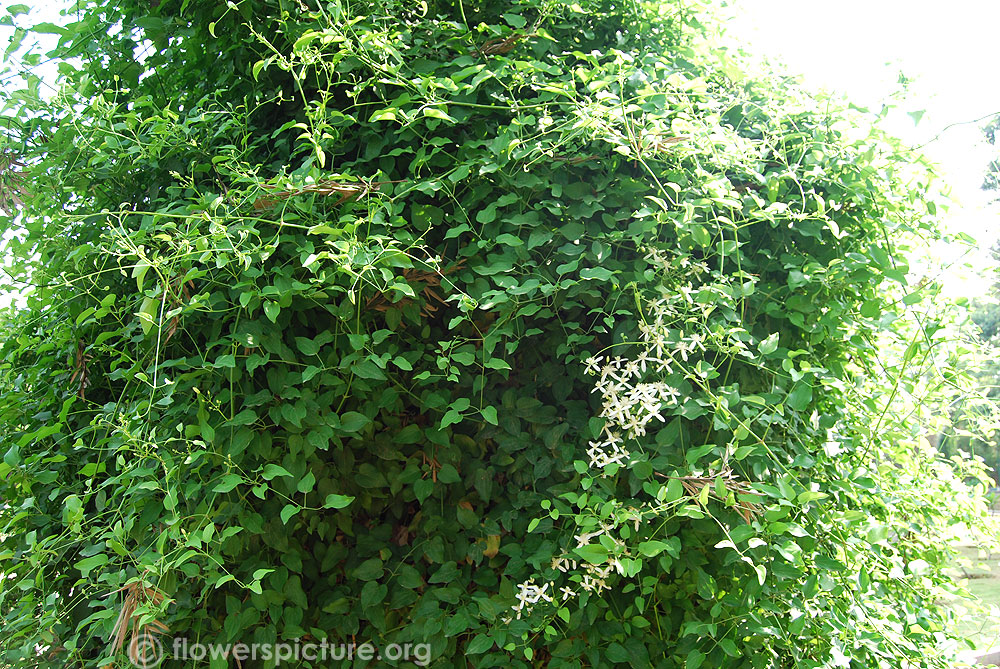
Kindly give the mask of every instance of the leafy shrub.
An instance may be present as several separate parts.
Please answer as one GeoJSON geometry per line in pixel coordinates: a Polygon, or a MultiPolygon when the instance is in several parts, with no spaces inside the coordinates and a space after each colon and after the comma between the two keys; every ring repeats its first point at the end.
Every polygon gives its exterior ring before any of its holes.
{"type": "Polygon", "coordinates": [[[912,286],[900,250],[916,238],[935,236],[931,176],[856,110],[806,95],[788,81],[751,78],[732,58],[701,45],[699,16],[680,2],[616,5],[600,1],[487,3],[230,3],[127,1],[87,5],[60,38],[61,92],[42,101],[32,81],[7,104],[24,173],[23,215],[5,222],[17,278],[33,286],[8,318],[0,411],[3,428],[2,644],[9,662],[104,666],[126,646],[129,627],[217,644],[317,638],[427,644],[441,666],[886,667],[946,667],[955,649],[945,595],[948,526],[984,517],[974,464],[942,462],[920,445],[920,397],[947,394],[948,318],[919,306],[933,285],[912,286]],[[880,357],[878,339],[905,340],[897,358],[880,357]]]}

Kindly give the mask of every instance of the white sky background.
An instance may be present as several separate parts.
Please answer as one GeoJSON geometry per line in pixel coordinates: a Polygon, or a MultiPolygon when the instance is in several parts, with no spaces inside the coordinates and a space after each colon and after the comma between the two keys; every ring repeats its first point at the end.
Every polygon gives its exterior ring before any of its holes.
{"type": "MultiPolygon", "coordinates": [[[[886,128],[912,146],[920,146],[941,133],[941,137],[923,148],[923,152],[940,165],[940,171],[958,201],[944,217],[946,230],[965,232],[977,239],[979,250],[954,265],[944,278],[946,293],[972,297],[986,294],[993,279],[988,249],[1000,236],[1000,207],[990,202],[1000,194],[979,190],[993,152],[980,131],[985,121],[944,129],[951,124],[967,122],[1000,111],[1000,88],[994,76],[997,47],[1000,42],[1000,2],[989,0],[953,0],[947,3],[897,0],[738,0],[733,7],[734,18],[727,23],[729,38],[753,57],[765,56],[784,63],[788,74],[800,74],[807,87],[842,93],[856,103],[877,110],[897,87],[900,72],[910,79],[909,94],[886,128]],[[906,112],[927,110],[916,126],[906,112]],[[963,270],[960,266],[967,262],[972,266],[963,270]]],[[[960,249],[941,249],[942,257],[959,260],[960,249]]]]}

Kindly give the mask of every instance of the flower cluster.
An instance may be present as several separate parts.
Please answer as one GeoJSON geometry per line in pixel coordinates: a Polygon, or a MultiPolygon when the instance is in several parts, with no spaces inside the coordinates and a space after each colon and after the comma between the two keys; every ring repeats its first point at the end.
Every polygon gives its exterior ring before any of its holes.
{"type": "MultiPolygon", "coordinates": [[[[562,586],[557,593],[553,584],[546,582],[540,586],[535,584],[532,578],[518,585],[517,604],[513,607],[515,614],[513,619],[520,619],[523,613],[530,613],[533,606],[538,602],[557,603],[556,598],[562,603],[579,594],[569,587],[562,586]]],[[[583,589],[589,589],[586,584],[582,584],[583,589]]]]}
{"type": "Polygon", "coordinates": [[[530,612],[531,606],[540,601],[552,603],[553,599],[547,592],[550,584],[545,582],[542,586],[534,585],[534,579],[530,579],[518,585],[518,595],[517,593],[518,604],[514,606],[517,620],[521,618],[522,612],[526,607],[530,612]]]}
{"type": "MultiPolygon", "coordinates": [[[[586,360],[586,372],[596,377],[593,392],[599,392],[603,403],[599,415],[605,421],[600,437],[588,443],[587,454],[590,468],[600,475],[607,475],[608,465],[627,466],[631,455],[625,441],[644,438],[653,420],[663,423],[682,406],[685,398],[685,378],[696,380],[704,373],[701,363],[694,363],[708,347],[733,348],[734,342],[722,342],[706,324],[715,307],[699,302],[699,292],[709,291],[713,297],[733,294],[725,285],[704,282],[709,267],[685,257],[667,260],[659,251],[651,250],[647,258],[666,274],[687,279],[687,283],[674,283],[660,298],[647,303],[646,319],[639,325],[639,341],[630,343],[632,356],[595,356],[586,360]],[[703,326],[700,332],[692,332],[699,322],[703,326]]],[[[646,512],[632,507],[614,520],[582,531],[574,537],[576,549],[590,545],[599,539],[611,540],[615,548],[606,562],[597,565],[564,556],[553,558],[552,570],[566,574],[575,586],[558,589],[555,583],[547,582],[538,585],[533,577],[518,585],[517,601],[509,618],[530,614],[533,607],[540,603],[557,605],[584,592],[600,594],[612,587],[607,583],[612,574],[627,575],[622,561],[629,562],[631,553],[615,531],[619,522],[634,521],[636,533],[646,512]]]]}
{"type": "Polygon", "coordinates": [[[600,416],[606,420],[604,431],[599,440],[590,442],[587,453],[591,467],[601,469],[611,464],[626,464],[629,454],[623,445],[626,438],[632,439],[644,436],[651,421],[665,422],[664,411],[678,406],[682,399],[682,390],[663,379],[674,375],[680,364],[677,359],[687,362],[691,354],[705,350],[705,336],[700,334],[681,337],[666,327],[665,321],[677,313],[665,299],[650,304],[654,322],[640,325],[641,338],[638,355],[632,359],[616,356],[606,360],[602,357],[592,357],[586,361],[586,371],[598,377],[593,392],[601,393],[603,401],[600,416]]]}
{"type": "MultiPolygon", "coordinates": [[[[579,595],[581,591],[594,593],[599,595],[610,588],[606,580],[614,573],[624,574],[625,570],[619,558],[612,558],[605,564],[597,565],[586,562],[581,563],[564,555],[553,558],[550,566],[553,570],[566,573],[583,571],[583,574],[575,574],[570,578],[579,583],[579,591],[565,585],[557,590],[555,584],[547,582],[536,586],[534,577],[518,584],[517,603],[512,607],[514,612],[513,619],[520,619],[523,614],[530,614],[534,605],[540,602],[552,604],[561,603],[579,595]]],[[[617,545],[623,548],[624,555],[629,555],[623,541],[610,532],[616,528],[613,524],[603,523],[596,530],[579,534],[574,537],[578,547],[590,544],[592,540],[606,534],[617,545]]],[[[638,515],[636,521],[638,527],[638,515]]]]}

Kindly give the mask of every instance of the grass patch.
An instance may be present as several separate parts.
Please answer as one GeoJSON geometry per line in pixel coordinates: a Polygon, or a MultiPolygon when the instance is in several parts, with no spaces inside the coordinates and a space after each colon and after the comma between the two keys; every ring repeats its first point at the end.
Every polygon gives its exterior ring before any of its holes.
{"type": "MultiPolygon", "coordinates": [[[[1000,553],[990,554],[972,546],[959,546],[960,556],[972,563],[967,565],[955,564],[955,574],[965,588],[983,604],[1000,606],[1000,553]]],[[[975,644],[977,651],[988,651],[1000,649],[1000,619],[985,613],[970,613],[962,616],[958,628],[960,633],[975,644]]]]}

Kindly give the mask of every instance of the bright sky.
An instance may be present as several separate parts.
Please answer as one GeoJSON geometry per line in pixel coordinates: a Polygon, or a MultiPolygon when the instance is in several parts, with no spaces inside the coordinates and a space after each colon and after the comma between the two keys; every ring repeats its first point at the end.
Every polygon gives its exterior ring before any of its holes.
{"type": "MultiPolygon", "coordinates": [[[[979,252],[967,258],[973,268],[963,271],[956,266],[944,281],[949,294],[974,296],[985,293],[992,281],[988,249],[1000,236],[1000,207],[990,202],[996,195],[979,190],[992,151],[979,130],[985,121],[944,129],[951,124],[967,122],[1000,111],[1000,89],[993,76],[1000,21],[1000,3],[977,0],[955,0],[945,3],[916,0],[840,0],[823,2],[803,0],[738,0],[735,4],[736,19],[729,23],[729,36],[751,55],[761,54],[784,62],[790,74],[801,74],[807,86],[846,94],[852,101],[878,109],[890,93],[896,90],[900,72],[912,81],[904,106],[888,129],[914,147],[942,135],[922,150],[937,163],[961,206],[952,208],[946,218],[946,229],[965,232],[979,240],[979,252]],[[904,112],[927,110],[917,126],[904,112]]],[[[958,258],[957,250],[942,252],[958,258]]]]}

